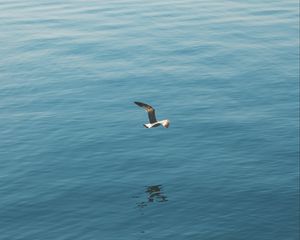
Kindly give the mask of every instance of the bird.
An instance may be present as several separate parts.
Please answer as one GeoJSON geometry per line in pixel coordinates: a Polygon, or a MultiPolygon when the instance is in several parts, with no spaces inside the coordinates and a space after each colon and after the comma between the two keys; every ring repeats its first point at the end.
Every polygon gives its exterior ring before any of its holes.
{"type": "Polygon", "coordinates": [[[155,109],[151,106],[147,104],[140,102],[133,102],[140,107],[142,107],[148,113],[149,123],[143,124],[145,128],[150,128],[157,127],[161,125],[165,128],[168,128],[170,124],[170,121],[167,119],[159,121],[156,120],[155,111],[155,109]]]}

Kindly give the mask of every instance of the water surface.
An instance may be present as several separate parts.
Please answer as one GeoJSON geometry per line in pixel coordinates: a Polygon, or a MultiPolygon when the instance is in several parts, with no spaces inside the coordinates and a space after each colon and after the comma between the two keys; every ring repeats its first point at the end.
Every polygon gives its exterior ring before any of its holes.
{"type": "Polygon", "coordinates": [[[191,239],[296,240],[299,236],[299,36],[299,19],[298,0],[279,1],[195,0],[142,1],[136,0],[91,1],[63,0],[20,1],[0,0],[0,179],[0,239],[57,239],[103,239],[107,240],[164,239],[191,239]],[[133,101],[142,101],[155,106],[158,119],[170,118],[171,128],[143,129],[147,117],[144,111],[133,104],[133,101]]]}

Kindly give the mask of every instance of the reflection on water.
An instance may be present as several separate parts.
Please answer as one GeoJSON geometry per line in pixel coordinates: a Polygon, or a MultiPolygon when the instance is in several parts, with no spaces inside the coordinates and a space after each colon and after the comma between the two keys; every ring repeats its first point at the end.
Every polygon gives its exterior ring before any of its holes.
{"type": "Polygon", "coordinates": [[[146,192],[147,194],[147,201],[142,201],[137,203],[137,205],[139,208],[143,208],[149,205],[149,203],[158,202],[164,202],[168,201],[167,197],[163,191],[162,185],[154,185],[152,186],[146,186],[145,194],[146,192]]]}
{"type": "Polygon", "coordinates": [[[139,239],[144,239],[146,234],[151,228],[152,223],[151,222],[151,215],[153,214],[147,214],[147,212],[144,208],[147,206],[156,202],[159,203],[167,202],[169,200],[168,199],[163,190],[163,189],[162,185],[153,185],[149,186],[145,186],[145,188],[142,195],[140,196],[135,196],[133,197],[138,199],[141,198],[144,200],[136,202],[136,205],[139,210],[140,215],[144,220],[144,224],[141,225],[141,228],[139,232],[141,238],[139,239]]]}

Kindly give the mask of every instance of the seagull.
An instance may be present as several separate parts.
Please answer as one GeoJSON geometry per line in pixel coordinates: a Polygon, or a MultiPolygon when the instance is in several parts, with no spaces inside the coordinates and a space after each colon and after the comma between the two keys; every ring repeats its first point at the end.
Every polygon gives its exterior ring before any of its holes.
{"type": "Polygon", "coordinates": [[[147,128],[157,127],[161,125],[165,128],[168,128],[170,123],[170,121],[166,119],[166,120],[157,121],[156,118],[155,113],[155,109],[151,106],[147,104],[140,102],[133,102],[137,105],[145,109],[148,114],[149,120],[150,123],[144,124],[144,127],[147,128]]]}

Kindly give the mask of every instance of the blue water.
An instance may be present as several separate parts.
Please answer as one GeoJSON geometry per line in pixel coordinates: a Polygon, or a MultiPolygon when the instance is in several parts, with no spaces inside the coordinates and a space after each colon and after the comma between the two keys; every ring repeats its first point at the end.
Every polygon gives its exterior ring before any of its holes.
{"type": "Polygon", "coordinates": [[[201,240],[208,239],[243,240],[298,240],[299,233],[299,13],[297,0],[215,0],[169,0],[165,1],[117,0],[86,1],[80,0],[0,0],[0,220],[0,240],[57,240],[78,239],[129,240],[148,239],[201,240]],[[147,122],[147,114],[132,101],[147,102],[155,107],[158,119],[171,119],[170,128],[144,129],[143,124],[147,122]]]}

